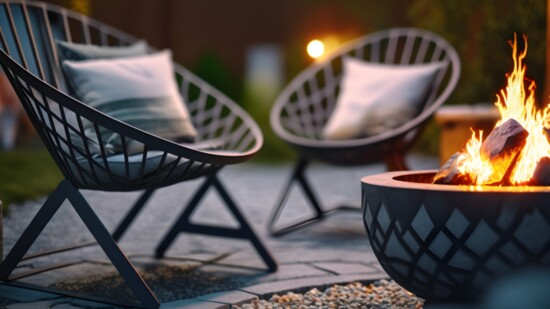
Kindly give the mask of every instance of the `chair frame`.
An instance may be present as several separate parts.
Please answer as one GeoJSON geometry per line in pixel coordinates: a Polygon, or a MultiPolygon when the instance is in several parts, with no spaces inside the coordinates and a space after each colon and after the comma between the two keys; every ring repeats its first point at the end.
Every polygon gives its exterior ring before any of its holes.
{"type": "Polygon", "coordinates": [[[359,211],[358,206],[341,205],[328,209],[323,206],[306,177],[307,166],[313,161],[319,161],[338,166],[351,166],[367,164],[378,161],[384,161],[388,170],[408,170],[404,157],[420,136],[428,121],[435,112],[448,98],[458,82],[460,74],[460,60],[454,48],[440,36],[425,30],[414,28],[393,28],[366,35],[343,45],[324,60],[316,63],[305,69],[288,84],[276,100],[270,114],[270,124],[275,133],[299,153],[299,157],[271,213],[268,225],[269,233],[273,236],[281,236],[299,230],[324,219],[339,210],[350,211],[359,211]],[[321,135],[322,129],[334,109],[342,76],[341,65],[343,56],[350,56],[377,63],[399,65],[426,63],[437,61],[448,61],[448,66],[437,75],[423,110],[414,118],[401,126],[378,135],[355,139],[343,140],[322,140],[321,135]],[[294,183],[300,186],[310,207],[314,212],[312,216],[300,219],[288,225],[276,227],[285,206],[294,183]]]}
{"type": "MultiPolygon", "coordinates": [[[[99,45],[126,45],[138,40],[133,37],[83,15],[55,5],[21,0],[0,0],[0,17],[5,17],[4,26],[0,28],[0,63],[41,139],[64,175],[64,179],[48,198],[0,265],[0,280],[14,284],[23,285],[15,280],[62,266],[47,267],[10,278],[19,261],[82,247],[90,244],[81,244],[25,256],[30,247],[65,200],[68,200],[144,308],[158,308],[160,303],[117,244],[156,190],[173,184],[202,177],[206,178],[156,248],[155,257],[162,258],[178,235],[183,232],[249,240],[270,272],[277,270],[277,263],[263,243],[257,236],[217,176],[220,169],[227,165],[245,162],[255,155],[263,143],[262,133],[252,118],[233,101],[181,66],[174,63],[174,69],[178,79],[181,93],[187,103],[192,119],[201,139],[223,139],[222,151],[195,149],[163,139],[113,118],[96,110],[66,94],[63,77],[55,49],[54,33],[68,41],[76,41],[75,28],[80,28],[80,39],[87,44],[93,44],[92,31],[98,32],[99,45]],[[144,191],[111,235],[82,195],[80,189],[111,191],[144,191]],[[128,153],[124,153],[125,176],[115,174],[106,159],[108,155],[101,142],[100,129],[119,133],[123,146],[131,139],[145,145],[139,175],[133,178],[129,174],[130,162],[128,153]],[[228,228],[192,223],[190,218],[209,188],[214,188],[220,195],[225,205],[240,224],[239,228],[228,228]],[[86,143],[83,151],[71,144],[71,132],[84,141],[86,137],[82,124],[85,120],[92,123],[100,145],[101,157],[96,162],[86,143]],[[144,168],[149,151],[161,152],[162,156],[155,173],[146,175],[144,168]],[[68,115],[76,115],[78,125],[72,125],[67,121],[68,115]],[[109,176],[110,182],[102,182],[99,172],[109,176]],[[59,123],[65,135],[56,130],[59,123]],[[190,98],[193,90],[198,93],[195,98],[190,98]],[[36,32],[37,22],[42,27],[36,32]],[[79,25],[68,29],[71,23],[79,25]]],[[[57,293],[87,299],[98,300],[83,294],[57,291],[57,293]]],[[[108,303],[122,304],[109,299],[108,303]]],[[[137,305],[121,303],[126,306],[137,305]]]]}

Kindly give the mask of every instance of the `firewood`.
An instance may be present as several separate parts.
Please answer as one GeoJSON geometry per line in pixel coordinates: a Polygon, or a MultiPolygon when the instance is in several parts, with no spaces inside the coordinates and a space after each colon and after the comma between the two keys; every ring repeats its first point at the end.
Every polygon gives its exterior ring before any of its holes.
{"type": "Polygon", "coordinates": [[[512,181],[511,176],[520,156],[521,152],[517,152],[516,154],[510,162],[510,163],[506,171],[500,181],[495,183],[489,185],[504,186],[508,186],[512,185],[512,181]]]}
{"type": "Polygon", "coordinates": [[[473,184],[472,179],[467,175],[462,174],[459,170],[457,164],[457,160],[462,153],[463,152],[456,152],[445,162],[433,178],[432,183],[437,184],[445,184],[464,185],[473,184]]]}
{"type": "Polygon", "coordinates": [[[536,166],[532,177],[530,183],[531,185],[540,186],[546,186],[550,185],[550,157],[544,157],[539,160],[539,161],[536,166]]]}
{"type": "Polygon", "coordinates": [[[545,136],[549,144],[550,142],[550,128],[545,128],[544,126],[543,131],[543,133],[545,136]]]}
{"type": "Polygon", "coordinates": [[[510,175],[517,160],[517,156],[522,150],[526,143],[526,139],[529,134],[515,119],[510,119],[494,129],[489,135],[483,143],[480,150],[482,157],[491,162],[494,167],[494,171],[493,182],[496,184],[507,184],[510,180],[505,178],[510,175]]]}

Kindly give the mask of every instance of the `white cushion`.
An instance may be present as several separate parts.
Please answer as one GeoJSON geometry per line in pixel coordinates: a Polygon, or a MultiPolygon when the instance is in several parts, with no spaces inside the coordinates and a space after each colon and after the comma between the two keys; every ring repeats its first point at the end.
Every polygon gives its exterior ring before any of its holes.
{"type": "Polygon", "coordinates": [[[56,41],[57,50],[61,61],[66,60],[80,61],[97,59],[120,58],[144,55],[147,54],[148,47],[145,41],[140,40],[130,45],[124,46],[102,46],[87,44],[82,44],[60,41],[56,41]]]}
{"type": "Polygon", "coordinates": [[[343,74],[340,91],[334,110],[330,116],[321,134],[324,139],[341,140],[358,138],[375,135],[400,126],[416,116],[422,108],[434,79],[439,70],[448,64],[444,62],[403,66],[369,63],[356,58],[343,57],[343,74]]]}
{"type": "MultiPolygon", "coordinates": [[[[164,138],[177,142],[193,142],[197,134],[191,122],[189,114],[177,88],[172,64],[170,51],[163,51],[154,54],[124,58],[77,61],[63,61],[63,66],[76,94],[82,101],[99,110],[111,116],[143,130],[164,138]]],[[[101,137],[105,147],[115,153],[123,153],[122,142],[119,134],[106,130],[101,130],[101,137]]],[[[141,144],[129,142],[126,150],[130,153],[139,153],[143,149],[141,144]]],[[[90,123],[83,124],[87,132],[94,133],[94,128],[90,123]]]]}

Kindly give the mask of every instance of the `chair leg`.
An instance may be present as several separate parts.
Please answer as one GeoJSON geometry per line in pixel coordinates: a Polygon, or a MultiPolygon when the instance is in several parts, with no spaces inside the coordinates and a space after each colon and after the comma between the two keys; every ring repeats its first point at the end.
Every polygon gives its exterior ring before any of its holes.
{"type": "Polygon", "coordinates": [[[176,221],[171,227],[168,232],[163,238],[159,244],[156,249],[156,258],[162,258],[169,247],[181,231],[182,226],[184,226],[190,223],[189,220],[190,216],[210,186],[211,186],[214,178],[210,177],[201,185],[183,211],[180,216],[176,221]]]}
{"type": "Polygon", "coordinates": [[[3,263],[0,266],[0,280],[9,281],[9,276],[15,267],[59,208],[65,199],[69,200],[71,204],[96,240],[142,305],[147,308],[157,308],[161,305],[152,292],[125,255],[120,249],[106,228],[90,206],[78,190],[67,180],[63,180],[49,198],[36,215],[10,252],[3,263]]]}
{"type": "Polygon", "coordinates": [[[385,159],[385,161],[388,171],[392,171],[409,170],[407,164],[404,159],[404,155],[403,154],[398,152],[395,152],[391,154],[385,159]]]}
{"type": "Polygon", "coordinates": [[[112,235],[113,239],[118,242],[124,234],[136,217],[140,212],[148,201],[152,195],[157,189],[147,189],[138,199],[136,202],[128,212],[125,217],[124,217],[116,228],[112,235]]]}
{"type": "Polygon", "coordinates": [[[257,236],[252,229],[250,224],[246,220],[239,210],[238,207],[233,200],[229,195],[227,191],[216,177],[214,177],[214,185],[220,195],[234,216],[240,224],[240,228],[239,230],[241,238],[249,239],[264,262],[268,267],[269,272],[273,272],[277,270],[278,266],[272,255],[267,248],[257,236]]]}
{"type": "Polygon", "coordinates": [[[24,231],[16,243],[12,248],[4,260],[0,265],[0,280],[7,281],[10,275],[20,261],[53,216],[62,204],[67,195],[67,187],[66,180],[63,180],[57,187],[49,197],[24,231]]]}
{"type": "Polygon", "coordinates": [[[165,256],[164,255],[180,232],[186,232],[233,238],[250,240],[252,244],[266,265],[269,272],[277,271],[277,264],[265,246],[256,235],[249,224],[242,215],[237,206],[231,198],[226,190],[220,182],[215,174],[205,181],[197,191],[179,217],[159,244],[156,250],[157,259],[165,256]],[[191,223],[190,217],[207,191],[213,185],[218,192],[228,208],[240,224],[240,228],[227,228],[191,223]]]}
{"type": "Polygon", "coordinates": [[[270,234],[275,237],[282,236],[300,229],[325,218],[325,213],[322,209],[321,205],[305,176],[304,172],[309,162],[306,158],[300,158],[297,163],[274,209],[271,214],[268,226],[270,234]],[[278,221],[286,205],[290,190],[295,181],[297,181],[306,196],[307,199],[314,212],[313,216],[304,219],[298,222],[276,229],[275,225],[278,221]]]}

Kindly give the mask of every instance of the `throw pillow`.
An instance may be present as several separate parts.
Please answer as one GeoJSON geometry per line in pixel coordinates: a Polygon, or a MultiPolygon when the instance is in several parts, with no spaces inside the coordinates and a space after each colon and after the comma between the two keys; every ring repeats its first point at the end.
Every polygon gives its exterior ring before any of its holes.
{"type": "Polygon", "coordinates": [[[373,63],[369,63],[359,59],[346,56],[343,60],[343,74],[340,91],[334,110],[330,116],[322,132],[322,138],[330,140],[341,140],[359,138],[379,134],[391,129],[398,127],[414,117],[421,111],[434,79],[441,68],[448,64],[443,62],[402,66],[373,63]]]}
{"type": "MultiPolygon", "coordinates": [[[[79,61],[99,59],[107,59],[120,58],[144,55],[147,54],[148,47],[146,41],[140,40],[130,45],[124,46],[104,46],[74,43],[62,41],[56,41],[58,56],[61,64],[65,60],[79,61]]],[[[65,84],[62,80],[62,85],[63,89],[66,89],[71,96],[75,96],[75,89],[71,86],[71,82],[65,84]]],[[[63,72],[65,79],[68,79],[65,72],[63,72]]]]}
{"type": "MultiPolygon", "coordinates": [[[[76,96],[89,105],[117,119],[148,132],[175,142],[193,142],[197,134],[184,103],[179,93],[173,73],[170,51],[164,51],[153,54],[128,58],[79,61],[64,61],[63,66],[70,82],[75,90],[76,96]]],[[[105,146],[114,153],[120,153],[124,151],[120,135],[106,129],[101,132],[101,139],[105,146]]],[[[129,154],[141,152],[143,149],[142,144],[130,141],[126,147],[129,154]]],[[[90,124],[85,124],[85,130],[93,130],[90,124]]]]}
{"type": "Polygon", "coordinates": [[[81,61],[85,60],[118,58],[138,56],[147,54],[147,43],[141,40],[127,46],[103,46],[73,43],[61,41],[56,41],[58,54],[61,61],[66,60],[81,61]]]}

